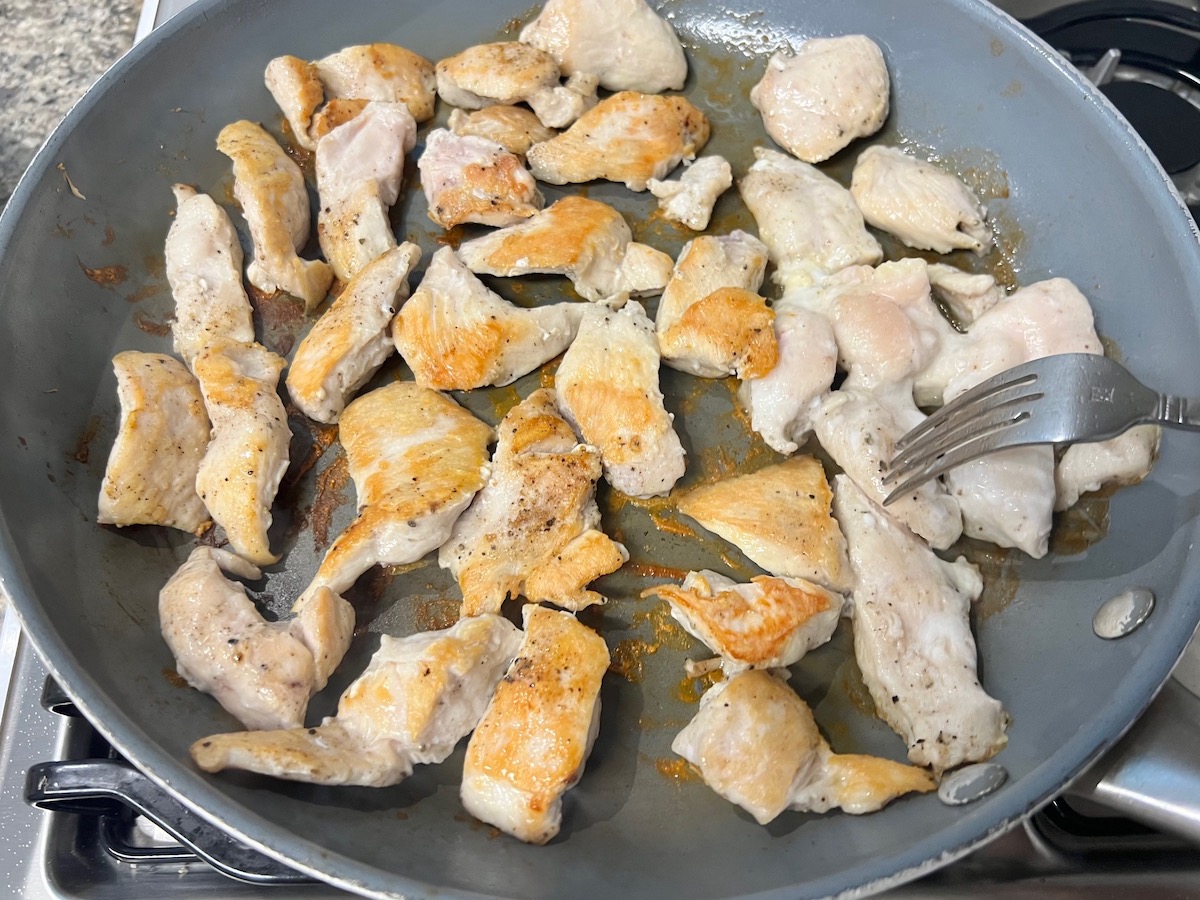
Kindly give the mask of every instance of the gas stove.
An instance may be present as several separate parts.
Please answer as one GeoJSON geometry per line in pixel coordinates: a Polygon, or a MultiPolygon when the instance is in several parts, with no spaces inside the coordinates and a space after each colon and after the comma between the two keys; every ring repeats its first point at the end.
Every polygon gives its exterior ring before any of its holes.
{"type": "MultiPolygon", "coordinates": [[[[0,724],[0,883],[27,900],[83,898],[341,898],[349,895],[309,879],[235,842],[190,813],[117,756],[50,679],[11,613],[0,624],[0,691],[6,699],[0,724]]],[[[1055,802],[968,856],[888,895],[894,897],[1021,896],[1154,898],[1200,894],[1200,704],[1200,644],[1194,642],[1169,683],[1129,734],[1055,802]]],[[[1200,2],[1096,0],[1063,5],[1059,0],[1003,0],[999,5],[1028,24],[1083,71],[1128,117],[1158,156],[1194,213],[1200,210],[1200,2]]],[[[145,0],[137,38],[187,6],[192,0],[145,0]]]]}

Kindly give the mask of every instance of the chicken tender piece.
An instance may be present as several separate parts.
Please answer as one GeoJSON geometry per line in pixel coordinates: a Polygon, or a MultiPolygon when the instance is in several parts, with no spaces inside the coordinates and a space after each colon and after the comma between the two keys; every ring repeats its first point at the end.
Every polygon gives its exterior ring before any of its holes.
{"type": "Polygon", "coordinates": [[[390,328],[395,312],[409,296],[408,278],[420,259],[420,249],[413,243],[405,243],[388,251],[361,270],[305,336],[296,350],[286,381],[289,394],[300,410],[311,419],[330,424],[336,422],[350,397],[372,377],[394,349],[390,328]]]}
{"type": "Polygon", "coordinates": [[[515,224],[530,218],[542,209],[544,199],[533,178],[517,156],[505,150],[498,144],[481,137],[458,136],[445,129],[435,129],[426,136],[425,150],[418,161],[421,181],[427,201],[429,218],[444,229],[468,222],[498,227],[515,224]]]}
{"type": "Polygon", "coordinates": [[[785,810],[821,813],[837,808],[854,815],[874,812],[906,793],[932,791],[937,784],[925,770],[874,756],[835,754],[819,731],[811,711],[781,677],[764,671],[747,671],[714,686],[701,697],[699,713],[675,738],[671,748],[699,770],[705,782],[719,795],[748,811],[760,825],[769,823],[785,810]]]}
{"type": "Polygon", "coordinates": [[[1055,510],[1064,510],[1074,505],[1082,495],[1112,485],[1127,485],[1139,482],[1148,474],[1156,458],[1162,429],[1155,425],[1142,425],[1133,428],[1114,438],[1105,441],[1074,444],[1068,447],[1054,471],[1054,480],[1057,493],[1055,510]]]}
{"type": "Polygon", "coordinates": [[[683,97],[646,94],[624,90],[607,98],[583,115],[565,132],[530,149],[527,158],[532,174],[540,180],[553,184],[581,183],[601,179],[623,183],[633,191],[646,191],[650,179],[661,179],[682,161],[694,159],[709,138],[710,126],[704,114],[683,97]]]}
{"type": "Polygon", "coordinates": [[[606,478],[613,487],[635,498],[667,494],[685,471],[684,449],[674,429],[672,416],[665,409],[658,379],[660,356],[652,325],[639,303],[630,301],[618,312],[599,304],[587,307],[577,336],[562,359],[554,379],[561,411],[588,443],[599,449],[606,478]]]}
{"type": "Polygon", "coordinates": [[[348,47],[314,62],[328,99],[349,99],[404,104],[417,123],[433,118],[436,99],[436,79],[434,65],[428,60],[400,46],[386,43],[376,43],[348,47]]]}
{"type": "Polygon", "coordinates": [[[570,425],[557,413],[554,391],[540,388],[509,412],[499,426],[499,438],[489,479],[471,508],[459,518],[450,537],[440,550],[438,563],[456,576],[463,595],[462,616],[499,612],[505,597],[525,596],[531,602],[548,602],[574,611],[605,599],[585,586],[592,581],[619,568],[629,558],[625,548],[600,531],[600,513],[594,498],[595,484],[601,475],[600,454],[595,448],[579,443],[570,425]]]}
{"type": "Polygon", "coordinates": [[[659,201],[658,207],[667,219],[681,223],[693,231],[704,231],[708,227],[714,205],[719,197],[732,186],[733,178],[731,165],[721,156],[714,155],[699,158],[684,170],[680,178],[674,181],[661,181],[653,178],[648,181],[648,189],[659,201]]]}
{"type": "Polygon", "coordinates": [[[523,159],[531,146],[551,138],[557,133],[543,125],[534,113],[524,107],[497,105],[487,107],[470,113],[457,109],[451,112],[447,126],[455,134],[481,137],[499,144],[506,150],[523,159]]]}
{"type": "Polygon", "coordinates": [[[764,77],[750,92],[751,103],[762,113],[764,125],[771,138],[797,158],[808,163],[818,163],[831,157],[856,139],[873,134],[880,129],[888,115],[890,82],[882,51],[875,42],[863,35],[849,35],[835,38],[811,38],[800,43],[794,56],[780,51],[769,59],[764,77]]]}
{"type": "Polygon", "coordinates": [[[316,149],[316,138],[310,134],[314,116],[324,101],[325,93],[318,67],[313,63],[288,54],[270,60],[264,72],[264,83],[283,113],[297,144],[303,148],[312,151],[316,149]]]}
{"type": "Polygon", "coordinates": [[[183,364],[167,355],[125,350],[112,359],[121,411],[118,434],[109,456],[99,495],[97,523],[121,526],[140,524],[163,525],[199,534],[211,524],[208,513],[196,490],[196,477],[208,444],[210,425],[199,386],[183,364]]]}
{"type": "Polygon", "coordinates": [[[469,740],[463,767],[461,798],[467,813],[523,841],[543,845],[559,832],[564,794],[579,781],[599,727],[601,680],[611,661],[604,640],[569,614],[530,604],[523,608],[524,639],[514,661],[500,682],[483,717],[469,740]]]}
{"type": "Polygon", "coordinates": [[[311,728],[219,734],[194,742],[189,751],[200,768],[212,773],[233,767],[285,779],[327,785],[355,785],[382,787],[397,784],[412,773],[414,764],[440,764],[478,723],[498,682],[517,654],[522,632],[500,616],[487,615],[460,621],[450,628],[397,638],[385,634],[364,673],[342,694],[336,715],[311,728]]]}
{"type": "Polygon", "coordinates": [[[986,273],[972,274],[950,265],[939,263],[928,263],[927,272],[933,295],[945,307],[960,326],[968,329],[983,314],[1005,298],[1005,292],[995,281],[994,277],[986,273]]]}

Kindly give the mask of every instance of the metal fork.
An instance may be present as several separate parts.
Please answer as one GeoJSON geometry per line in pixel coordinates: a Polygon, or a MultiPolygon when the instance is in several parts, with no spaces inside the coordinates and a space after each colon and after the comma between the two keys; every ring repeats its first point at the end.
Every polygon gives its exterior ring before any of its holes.
{"type": "Polygon", "coordinates": [[[1062,444],[1106,440],[1138,424],[1149,423],[1200,431],[1200,400],[1160,394],[1142,384],[1110,357],[1082,353],[1049,356],[1026,363],[983,381],[934,413],[896,442],[896,453],[883,480],[885,486],[895,485],[883,505],[954,467],[997,450],[1033,444],[1062,444]]]}

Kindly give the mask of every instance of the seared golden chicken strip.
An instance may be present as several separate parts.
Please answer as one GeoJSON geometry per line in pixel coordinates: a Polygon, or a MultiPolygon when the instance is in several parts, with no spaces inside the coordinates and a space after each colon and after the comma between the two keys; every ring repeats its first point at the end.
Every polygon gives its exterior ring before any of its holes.
{"type": "Polygon", "coordinates": [[[210,426],[198,384],[182,363],[167,355],[125,350],[113,359],[120,410],[119,430],[108,459],[98,501],[98,523],[122,526],[138,524],[164,525],[199,534],[211,520],[196,490],[196,477],[208,443],[210,426]]]}
{"type": "Polygon", "coordinates": [[[830,512],[832,494],[821,463],[811,456],[798,456],[752,473],[694,488],[680,499],[679,510],[739,548],[745,555],[775,576],[803,578],[839,592],[853,585],[846,559],[846,542],[830,512]]]}
{"type": "Polygon", "coordinates": [[[435,253],[417,290],[396,316],[392,329],[395,345],[412,370],[417,384],[440,390],[468,390],[489,385],[507,385],[562,352],[574,339],[585,307],[571,302],[526,308],[513,305],[491,291],[465,267],[451,248],[445,247],[435,253]]]}
{"type": "Polygon", "coordinates": [[[241,206],[254,246],[254,258],[247,268],[247,277],[254,286],[267,293],[282,290],[302,299],[310,310],[324,299],[334,275],[323,260],[304,260],[297,254],[308,242],[311,218],[308,194],[301,171],[270,134],[257,124],[243,120],[227,125],[218,135],[217,149],[233,161],[234,195],[241,206]]]}
{"type": "Polygon", "coordinates": [[[670,24],[655,13],[644,0],[548,0],[537,17],[520,31],[520,40],[549,52],[557,61],[564,76],[579,72],[595,73],[604,88],[614,91],[635,90],[651,93],[682,89],[687,75],[687,61],[678,38],[670,24]]]}
{"type": "Polygon", "coordinates": [[[620,182],[635,191],[646,191],[650,179],[661,179],[682,161],[695,158],[709,138],[710,126],[704,114],[683,97],[647,94],[625,91],[607,98],[583,115],[565,132],[531,148],[527,156],[531,171],[540,180],[555,184],[581,183],[598,179],[620,182]]]}
{"type": "Polygon", "coordinates": [[[388,251],[361,270],[313,326],[296,349],[286,380],[289,394],[300,410],[311,419],[326,423],[335,423],[350,397],[370,379],[394,349],[390,328],[396,310],[409,297],[408,279],[420,259],[420,248],[407,242],[388,251]]]}
{"type": "Polygon", "coordinates": [[[601,475],[600,454],[592,447],[579,443],[570,425],[557,413],[554,391],[540,388],[509,412],[498,427],[499,437],[489,480],[471,507],[459,518],[450,537],[440,550],[438,563],[456,576],[463,595],[462,616],[499,611],[506,597],[523,596],[533,602],[548,602],[574,611],[605,599],[585,586],[592,581],[619,568],[629,558],[625,548],[600,531],[600,514],[594,498],[595,484],[601,475]]]}
{"type": "Polygon", "coordinates": [[[895,147],[874,146],[862,151],[854,168],[850,191],[868,224],[897,236],[907,246],[944,253],[957,249],[968,249],[982,255],[992,243],[992,233],[986,222],[986,210],[975,195],[956,177],[895,147]]]}
{"type": "Polygon", "coordinates": [[[518,654],[499,685],[469,742],[463,767],[461,799],[468,813],[527,843],[544,844],[559,833],[563,794],[579,781],[599,727],[601,680],[611,661],[604,640],[572,615],[531,604],[523,607],[524,636],[518,654]]]}
{"type": "Polygon", "coordinates": [[[276,562],[280,558],[269,550],[268,531],[272,521],[271,506],[289,462],[290,431],[284,406],[277,392],[278,379],[286,361],[259,344],[218,341],[209,345],[194,361],[194,370],[212,426],[212,435],[196,478],[196,489],[216,523],[223,527],[232,549],[252,563],[260,566],[276,562]]]}
{"type": "Polygon", "coordinates": [[[460,621],[450,628],[397,638],[384,634],[365,671],[342,694],[336,715],[311,728],[219,734],[194,742],[189,751],[200,768],[211,773],[234,767],[286,779],[326,785],[355,785],[382,787],[397,784],[412,773],[414,764],[440,764],[479,722],[497,683],[516,655],[522,632],[500,616],[489,615],[460,621]]]}
{"type": "Polygon", "coordinates": [[[667,494],[685,471],[684,449],[673,426],[673,416],[666,411],[658,379],[660,356],[652,325],[639,302],[629,301],[618,312],[600,304],[587,307],[576,338],[566,352],[554,377],[561,411],[588,443],[599,449],[606,478],[613,487],[633,497],[649,497],[667,494]]]}
{"type": "Polygon", "coordinates": [[[542,209],[544,199],[533,178],[518,157],[486,138],[456,135],[445,129],[436,129],[427,134],[424,151],[418,161],[421,182],[427,201],[429,218],[445,229],[468,222],[498,227],[515,224],[530,218],[542,209]]]}
{"type": "Polygon", "coordinates": [[[722,156],[714,155],[701,157],[684,169],[680,179],[672,181],[662,181],[652,178],[647,183],[648,189],[659,201],[658,208],[668,220],[679,222],[694,231],[704,231],[708,226],[714,205],[719,197],[732,186],[733,178],[731,165],[722,156]]]}
{"type": "Polygon", "coordinates": [[[221,569],[252,581],[262,577],[259,569],[231,552],[199,546],[159,592],[159,615],[163,635],[176,660],[176,670],[192,687],[211,695],[250,730],[302,727],[309,698],[324,687],[351,642],[354,624],[354,609],[342,598],[327,590],[320,591],[289,621],[266,622],[241,584],[225,579],[221,569]]]}
{"type": "Polygon", "coordinates": [[[763,79],[750,91],[751,102],[762,114],[767,133],[780,145],[805,163],[816,163],[827,159],[859,137],[869,136],[879,130],[888,115],[890,83],[882,51],[875,42],[863,35],[848,35],[834,38],[811,38],[800,43],[793,55],[778,51],[769,59],[763,79]]]}
{"type": "Polygon", "coordinates": [[[829,641],[837,626],[845,601],[842,596],[803,579],[760,576],[741,584],[710,570],[690,571],[681,585],[664,584],[647,590],[642,596],[656,595],[668,601],[673,616],[685,629],[720,657],[727,675],[746,668],[775,668],[788,666],[800,660],[809,651],[829,641]]]}
{"type": "Polygon", "coordinates": [[[423,122],[433,117],[436,98],[436,80],[434,66],[430,61],[396,44],[375,43],[348,47],[314,62],[328,98],[374,101],[386,103],[403,103],[417,122],[423,122]]]}
{"type": "Polygon", "coordinates": [[[877,811],[898,797],[911,792],[929,792],[937,785],[926,770],[874,756],[835,754],[820,733],[809,706],[786,684],[786,675],[750,670],[714,686],[701,697],[699,713],[674,739],[672,749],[698,769],[707,784],[721,796],[746,810],[761,824],[767,824],[785,810],[821,813],[837,808],[856,815],[877,811]]]}
{"type": "Polygon", "coordinates": [[[165,247],[165,270],[175,304],[172,328],[174,348],[190,369],[194,359],[208,343],[221,337],[246,343],[254,340],[252,309],[242,283],[242,249],[235,229],[226,212],[208,196],[186,185],[178,184],[173,188],[177,203],[176,214],[167,235],[165,247]]]}
{"type": "Polygon", "coordinates": [[[1007,717],[999,701],[989,696],[978,682],[976,644],[970,629],[969,609],[983,589],[978,569],[960,556],[953,564],[938,558],[925,543],[874,503],[846,476],[835,476],[834,512],[845,533],[856,582],[853,595],[855,655],[880,717],[907,742],[909,761],[943,771],[966,763],[986,760],[1004,747],[1007,717]]]}
{"type": "Polygon", "coordinates": [[[632,240],[632,234],[622,215],[607,204],[576,196],[566,196],[525,222],[465,242],[458,248],[458,255],[473,272],[509,277],[527,274],[563,274],[570,278],[577,292],[587,300],[604,300],[622,291],[636,296],[660,293],[671,276],[673,260],[666,254],[632,240]]]}
{"type": "Polygon", "coordinates": [[[345,449],[349,472],[357,491],[358,516],[333,542],[300,603],[324,586],[340,594],[353,585],[360,575],[376,564],[399,565],[414,562],[446,541],[456,520],[488,478],[487,444],[493,439],[492,429],[442,394],[411,382],[394,382],[358,397],[344,410],[339,422],[339,437],[345,449]]]}
{"type": "Polygon", "coordinates": [[[507,151],[523,158],[532,145],[549,139],[555,135],[555,131],[543,125],[534,113],[524,107],[496,105],[468,113],[458,108],[450,113],[447,126],[454,134],[482,137],[499,144],[507,151]]]}
{"type": "Polygon", "coordinates": [[[264,72],[264,83],[283,113],[297,144],[310,151],[316,149],[316,138],[310,132],[314,116],[324,100],[324,89],[317,66],[313,63],[290,55],[284,55],[270,60],[264,72]]]}
{"type": "Polygon", "coordinates": [[[318,235],[322,250],[337,276],[348,282],[369,263],[395,246],[397,242],[389,218],[389,210],[399,197],[406,153],[416,145],[416,123],[403,103],[370,102],[361,113],[323,136],[318,143],[316,154],[316,174],[320,205],[318,216],[318,235]]]}

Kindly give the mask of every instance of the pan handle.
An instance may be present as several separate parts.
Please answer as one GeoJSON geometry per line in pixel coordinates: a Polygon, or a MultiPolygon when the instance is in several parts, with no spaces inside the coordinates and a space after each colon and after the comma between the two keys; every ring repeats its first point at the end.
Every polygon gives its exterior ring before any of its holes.
{"type": "Polygon", "coordinates": [[[126,761],[117,759],[85,759],[36,764],[29,769],[26,780],[26,801],[46,810],[95,815],[113,815],[122,804],[146,816],[198,857],[229,877],[251,883],[308,883],[309,877],[269,857],[243,845],[194,813],[126,761]]]}

